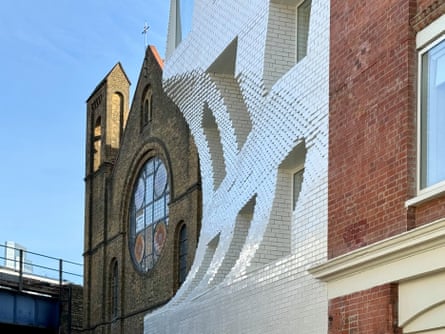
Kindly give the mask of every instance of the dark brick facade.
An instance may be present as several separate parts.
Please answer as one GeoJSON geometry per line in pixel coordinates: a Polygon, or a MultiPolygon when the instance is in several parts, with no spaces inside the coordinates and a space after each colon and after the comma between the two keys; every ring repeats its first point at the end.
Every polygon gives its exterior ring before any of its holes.
{"type": "Polygon", "coordinates": [[[64,285],[62,290],[61,315],[61,323],[59,333],[62,334],[74,334],[82,332],[83,321],[83,290],[82,286],[72,284],[64,285]]]}
{"type": "Polygon", "coordinates": [[[87,138],[85,231],[84,328],[88,333],[143,333],[143,315],[169,301],[178,289],[178,237],[180,225],[186,224],[188,243],[187,262],[188,270],[192,264],[200,230],[201,197],[198,154],[183,116],[178,109],[164,93],[162,87],[162,62],[154,47],[148,47],[135,91],[131,108],[128,113],[128,81],[119,63],[96,89],[87,102],[88,113],[87,138]],[[170,190],[169,219],[165,244],[160,257],[155,266],[146,273],[138,271],[133,264],[129,249],[129,210],[131,198],[138,174],[145,162],[152,157],[159,157],[166,164],[170,190]],[[113,312],[112,267],[116,261],[118,268],[118,283],[117,312],[113,312]],[[147,86],[152,90],[152,114],[150,119],[144,119],[143,102],[147,86]],[[99,116],[101,124],[101,131],[96,127],[99,116]]]}

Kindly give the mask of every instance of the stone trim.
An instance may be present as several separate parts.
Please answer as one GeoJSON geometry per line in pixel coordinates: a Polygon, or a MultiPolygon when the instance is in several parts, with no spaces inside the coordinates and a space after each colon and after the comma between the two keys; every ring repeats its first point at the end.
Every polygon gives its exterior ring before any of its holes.
{"type": "Polygon", "coordinates": [[[310,268],[309,272],[316,278],[328,283],[328,295],[330,299],[364,290],[387,283],[399,281],[431,272],[445,269],[445,225],[445,219],[440,220],[404,233],[356,250],[349,253],[332,259],[322,264],[310,268]]]}

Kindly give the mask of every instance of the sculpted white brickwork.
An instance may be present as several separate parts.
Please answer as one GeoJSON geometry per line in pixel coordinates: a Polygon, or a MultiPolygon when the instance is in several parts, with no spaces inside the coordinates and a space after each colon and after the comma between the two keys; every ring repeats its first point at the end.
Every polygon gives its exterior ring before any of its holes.
{"type": "Polygon", "coordinates": [[[189,125],[199,151],[203,194],[203,218],[199,244],[194,263],[186,281],[171,302],[145,317],[144,333],[327,333],[327,296],[325,286],[306,273],[308,268],[325,260],[327,241],[327,173],[328,125],[329,0],[312,0],[311,5],[306,57],[296,62],[297,9],[301,0],[195,0],[192,30],[169,56],[164,71],[164,83],[166,91],[179,107],[189,125]],[[302,180],[294,175],[303,169],[302,180]]]}

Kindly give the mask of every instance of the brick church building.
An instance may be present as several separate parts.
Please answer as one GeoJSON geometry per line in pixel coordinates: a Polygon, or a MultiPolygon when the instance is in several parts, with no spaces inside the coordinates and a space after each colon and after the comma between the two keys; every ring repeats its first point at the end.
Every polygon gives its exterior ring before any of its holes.
{"type": "Polygon", "coordinates": [[[164,94],[161,82],[163,63],[155,48],[151,46],[147,48],[132,103],[129,109],[129,81],[120,63],[115,66],[98,85],[87,101],[86,168],[84,282],[84,332],[89,333],[142,333],[145,314],[167,303],[182,284],[192,264],[197,244],[201,219],[201,196],[198,155],[187,125],[181,113],[172,101],[164,94]]]}

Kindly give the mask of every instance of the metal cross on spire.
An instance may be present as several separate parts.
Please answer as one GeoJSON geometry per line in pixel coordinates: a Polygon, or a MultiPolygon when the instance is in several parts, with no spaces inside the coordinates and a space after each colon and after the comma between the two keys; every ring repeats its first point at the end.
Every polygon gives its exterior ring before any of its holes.
{"type": "Polygon", "coordinates": [[[147,46],[147,34],[150,27],[147,24],[147,22],[145,22],[144,27],[142,33],[144,36],[144,43],[146,49],[147,46]]]}

